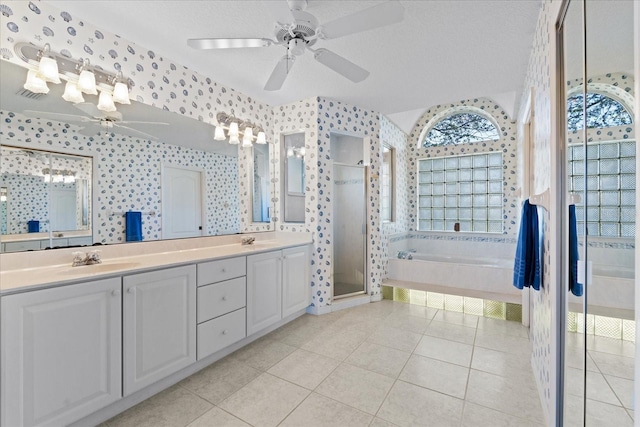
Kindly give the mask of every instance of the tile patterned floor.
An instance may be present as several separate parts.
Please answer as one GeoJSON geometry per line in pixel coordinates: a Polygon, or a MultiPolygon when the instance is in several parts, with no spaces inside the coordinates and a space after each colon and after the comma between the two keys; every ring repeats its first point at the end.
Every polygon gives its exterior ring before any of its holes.
{"type": "MultiPolygon", "coordinates": [[[[208,367],[170,388],[104,423],[108,427],[145,426],[163,427],[246,426],[456,426],[538,426],[544,421],[530,364],[530,347],[527,330],[519,324],[389,301],[385,301],[320,316],[305,315],[208,367]],[[535,396],[522,406],[522,395],[535,396]]],[[[602,340],[592,340],[590,358],[591,382],[602,389],[605,382],[611,387],[589,396],[594,420],[616,421],[616,426],[631,425],[629,371],[627,349],[602,340]]],[[[568,405],[579,412],[580,398],[572,395],[568,405]]],[[[579,390],[579,384],[573,384],[573,391],[579,390]]]]}

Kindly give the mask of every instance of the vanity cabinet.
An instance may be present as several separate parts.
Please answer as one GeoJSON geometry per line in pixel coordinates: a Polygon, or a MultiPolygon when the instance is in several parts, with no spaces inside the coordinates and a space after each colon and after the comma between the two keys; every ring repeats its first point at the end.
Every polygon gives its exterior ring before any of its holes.
{"type": "Polygon", "coordinates": [[[6,296],[1,299],[1,310],[2,420],[0,424],[6,426],[66,425],[116,401],[121,398],[121,278],[111,278],[73,285],[6,296]]]}
{"type": "Polygon", "coordinates": [[[305,308],[309,305],[309,251],[308,246],[302,246],[282,250],[247,256],[247,334],[250,335],[276,323],[283,318],[305,308]]]}
{"type": "Polygon", "coordinates": [[[196,362],[196,265],[191,265],[126,276],[123,280],[123,366],[124,394],[128,395],[170,375],[196,362]]]}
{"type": "Polygon", "coordinates": [[[246,337],[246,256],[233,258],[197,264],[198,279],[197,302],[197,358],[202,359],[246,337]]]}

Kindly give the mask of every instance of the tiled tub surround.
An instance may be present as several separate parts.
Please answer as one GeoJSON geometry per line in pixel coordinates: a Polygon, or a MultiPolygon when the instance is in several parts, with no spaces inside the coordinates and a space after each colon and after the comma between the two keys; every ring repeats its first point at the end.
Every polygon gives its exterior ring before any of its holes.
{"type": "Polygon", "coordinates": [[[78,248],[66,248],[47,251],[12,253],[0,253],[0,294],[5,295],[53,286],[57,286],[121,274],[182,265],[217,258],[251,254],[299,245],[312,243],[311,233],[289,233],[267,232],[253,234],[256,238],[254,245],[241,245],[242,235],[218,236],[150,242],[143,242],[80,248],[87,251],[96,249],[100,250],[103,262],[94,266],[71,267],[72,255],[78,248]]]}

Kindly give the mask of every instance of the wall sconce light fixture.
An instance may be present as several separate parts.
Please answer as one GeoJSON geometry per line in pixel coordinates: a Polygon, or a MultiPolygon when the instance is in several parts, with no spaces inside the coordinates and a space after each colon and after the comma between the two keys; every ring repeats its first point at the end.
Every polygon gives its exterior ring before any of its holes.
{"type": "Polygon", "coordinates": [[[232,114],[228,114],[224,112],[219,112],[216,117],[218,124],[215,129],[214,140],[222,141],[228,138],[230,144],[240,144],[240,136],[242,133],[242,148],[251,147],[254,141],[258,144],[267,144],[266,135],[262,127],[247,120],[242,120],[236,117],[232,114]],[[257,134],[253,135],[255,131],[257,134]],[[225,136],[225,130],[227,131],[225,136]]]}
{"type": "Polygon", "coordinates": [[[52,51],[48,42],[42,49],[30,43],[16,43],[15,52],[27,64],[29,69],[24,88],[35,93],[48,93],[47,82],[57,84],[61,83],[61,79],[66,81],[63,99],[69,102],[75,103],[84,102],[83,93],[97,96],[99,91],[98,109],[107,112],[117,111],[114,102],[122,104],[130,104],[129,95],[129,86],[123,76],[122,72],[114,73],[107,72],[97,67],[92,67],[88,59],[75,60],[52,51]]]}

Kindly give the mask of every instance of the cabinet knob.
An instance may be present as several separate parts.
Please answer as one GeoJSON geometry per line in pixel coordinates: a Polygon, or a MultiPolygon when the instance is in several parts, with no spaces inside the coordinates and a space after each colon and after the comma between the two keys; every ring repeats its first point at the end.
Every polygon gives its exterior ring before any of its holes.
{"type": "Polygon", "coordinates": [[[222,335],[227,335],[227,330],[223,330],[222,333],[222,335]]]}
{"type": "Polygon", "coordinates": [[[111,293],[112,297],[113,295],[114,297],[119,295],[119,291],[117,290],[113,290],[111,293]]]}
{"type": "Polygon", "coordinates": [[[127,291],[128,293],[133,294],[135,292],[135,288],[134,287],[130,287],[127,291]]]}
{"type": "Polygon", "coordinates": [[[222,268],[221,271],[222,273],[226,273],[226,268],[222,268]]]}
{"type": "Polygon", "coordinates": [[[227,296],[225,295],[226,296],[222,296],[222,301],[227,301],[227,296]]]}

